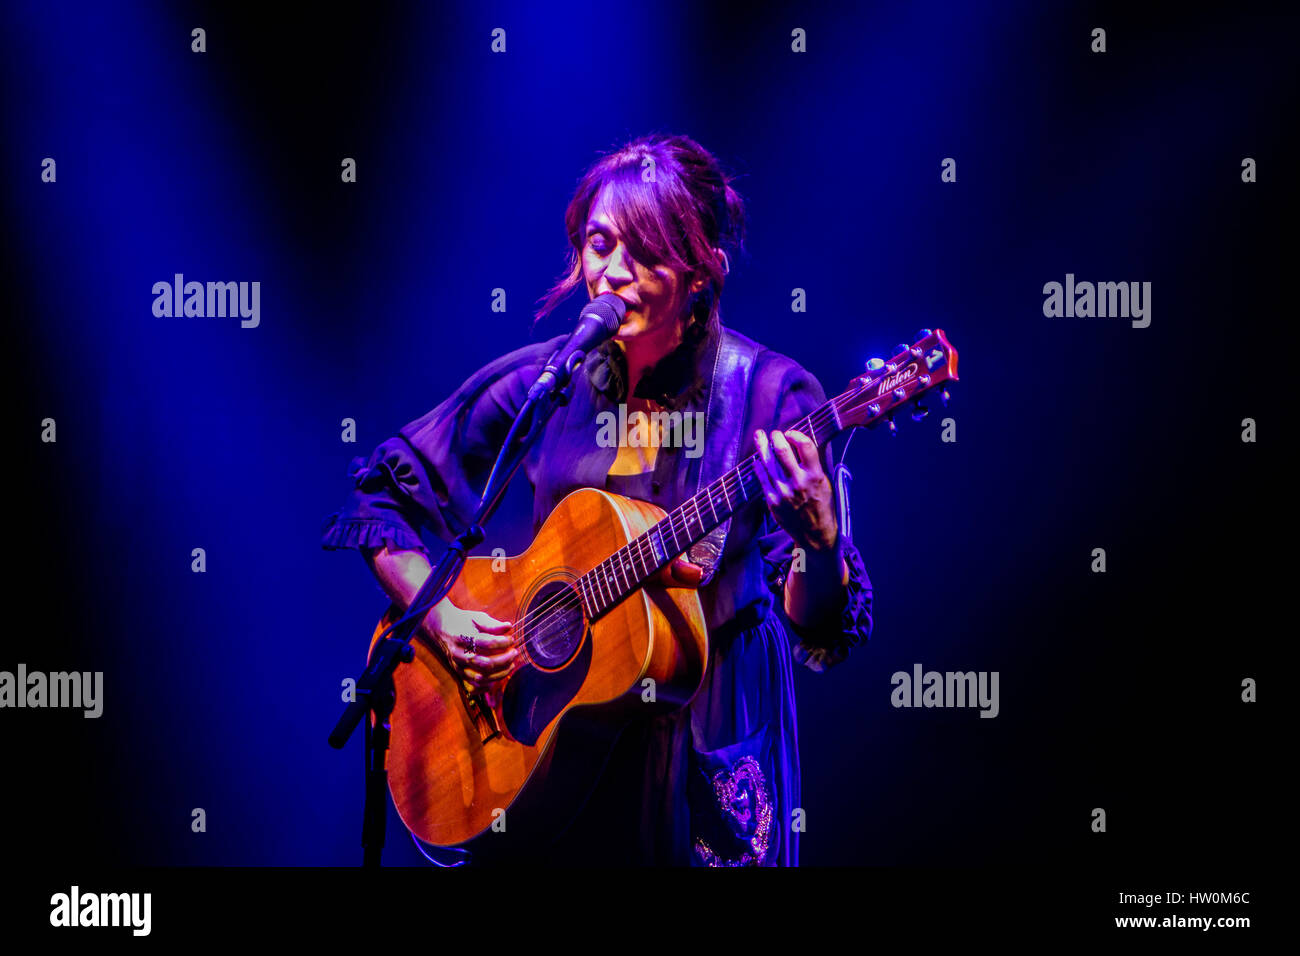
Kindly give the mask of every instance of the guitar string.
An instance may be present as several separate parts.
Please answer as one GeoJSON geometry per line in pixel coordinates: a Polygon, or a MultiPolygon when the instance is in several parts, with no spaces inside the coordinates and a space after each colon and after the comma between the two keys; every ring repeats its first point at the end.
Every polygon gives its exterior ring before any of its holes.
{"type": "MultiPolygon", "coordinates": [[[[703,527],[703,517],[696,499],[706,496],[716,517],[716,510],[711,503],[717,485],[716,491],[739,490],[744,504],[751,500],[747,495],[746,482],[757,477],[754,464],[757,460],[757,456],[750,456],[746,461],[708,486],[703,493],[694,496],[682,504],[666,517],[675,545],[677,538],[675,524],[678,518],[682,520],[681,531],[690,536],[690,519],[687,506],[694,502],[698,521],[703,527]]],[[[570,598],[577,598],[581,606],[581,595],[571,588],[566,588],[563,592],[547,600],[545,604],[531,610],[517,626],[521,630],[533,627],[539,627],[554,614],[548,613],[564,605],[557,613],[572,609],[574,605],[570,598]]],[[[593,568],[580,578],[585,578],[607,564],[623,550],[635,546],[637,552],[629,552],[629,558],[639,553],[643,564],[648,566],[648,559],[654,556],[653,548],[649,544],[648,539],[650,534],[658,524],[657,523],[593,568]],[[652,548],[648,556],[645,551],[646,547],[652,548]]],[[[824,425],[833,423],[835,417],[825,409],[832,403],[828,402],[826,406],[792,425],[788,430],[797,430],[796,426],[808,422],[814,434],[824,425]],[[813,417],[822,417],[824,412],[827,417],[823,421],[815,422],[813,417]]],[[[620,588],[620,601],[634,589],[630,582],[626,589],[619,585],[617,574],[613,573],[614,569],[629,567],[635,572],[635,564],[620,562],[606,571],[606,589],[611,576],[615,586],[620,588]]],[[[652,573],[638,578],[638,585],[651,577],[652,573]]],[[[532,641],[526,640],[521,643],[515,642],[513,646],[523,646],[532,641]]],[[[615,601],[608,606],[613,607],[619,601],[615,601]]],[[[732,514],[739,510],[733,507],[732,514]]]]}
{"type": "MultiPolygon", "coordinates": [[[[635,558],[640,557],[643,566],[649,567],[654,551],[648,540],[651,533],[665,520],[675,546],[679,533],[677,523],[680,518],[680,533],[688,535],[690,519],[686,512],[686,502],[670,514],[577,579],[587,581],[587,590],[601,600],[601,584],[611,595],[610,582],[621,592],[625,589],[619,582],[616,570],[629,567],[636,573],[635,558]],[[634,551],[628,551],[628,560],[621,560],[613,565],[609,564],[620,552],[635,547],[634,551]]],[[[516,626],[520,630],[541,625],[542,616],[562,603],[571,606],[570,598],[581,598],[579,592],[567,587],[563,592],[549,599],[542,605],[531,610],[516,626]]],[[[733,491],[744,486],[745,478],[740,472],[742,465],[706,488],[711,495],[715,484],[720,491],[724,486],[733,491]]],[[[640,582],[648,579],[652,574],[646,574],[636,579],[640,582]]],[[[661,540],[665,532],[660,530],[661,540]]]]}
{"type": "MultiPolygon", "coordinates": [[[[753,454],[743,463],[708,486],[704,493],[693,496],[665,517],[676,544],[675,522],[680,518],[682,532],[690,535],[688,505],[694,504],[698,521],[703,525],[698,499],[705,496],[716,516],[716,510],[712,502],[715,487],[725,493],[733,477],[744,503],[750,500],[744,492],[747,480],[758,477],[754,463],[759,459],[753,454]]],[[[515,628],[519,630],[539,629],[558,615],[577,609],[581,611],[584,599],[579,592],[570,587],[530,611],[515,628]]],[[[795,430],[806,422],[815,436],[822,426],[834,423],[836,415],[844,406],[857,399],[862,392],[877,384],[877,379],[828,401],[825,405],[783,430],[795,430]]],[[[647,563],[645,551],[651,531],[658,527],[658,523],[578,578],[585,578],[607,564],[620,552],[635,545],[642,558],[643,564],[647,563]]],[[[611,573],[619,567],[630,567],[635,571],[635,565],[620,564],[606,570],[604,585],[608,592],[610,577],[619,592],[619,597],[608,605],[607,609],[626,599],[635,588],[629,585],[626,589],[619,587],[617,574],[611,573]]],[[[522,648],[540,639],[541,634],[521,640],[512,640],[511,647],[522,648]]],[[[638,587],[653,575],[646,575],[637,581],[638,587]]],[[[649,557],[655,556],[652,547],[649,557]]],[[[733,514],[739,509],[732,508],[733,514]]]]}
{"type": "MultiPolygon", "coordinates": [[[[697,499],[706,495],[712,511],[716,511],[712,504],[714,486],[725,492],[734,474],[735,490],[740,490],[745,504],[750,500],[745,492],[746,484],[750,479],[758,480],[755,465],[758,459],[756,455],[752,455],[729,473],[709,485],[703,494],[694,496],[666,516],[675,545],[677,538],[676,521],[680,517],[682,531],[689,536],[690,519],[686,506],[694,503],[697,516],[702,528],[703,520],[697,499]]],[[[531,610],[515,627],[520,631],[539,630],[556,617],[569,611],[582,608],[583,599],[572,587],[568,587],[542,605],[531,610]]],[[[797,426],[807,423],[814,434],[824,425],[833,424],[841,402],[855,396],[855,392],[846,392],[784,430],[799,430],[797,426]]],[[[625,549],[634,545],[645,563],[649,535],[659,523],[649,529],[581,576],[579,580],[597,571],[625,549]]],[[[609,578],[612,574],[614,586],[619,587],[615,569],[629,566],[621,563],[605,570],[607,591],[609,578]]],[[[541,634],[521,640],[512,640],[511,647],[522,648],[540,639],[541,634]]],[[[626,589],[619,588],[620,597],[607,606],[612,607],[628,596],[635,588],[630,585],[626,589]]],[[[647,575],[638,580],[638,586],[651,576],[647,575]]],[[[866,384],[856,391],[863,391],[870,386],[866,384]]]]}
{"type": "MultiPolygon", "coordinates": [[[[555,617],[575,609],[582,610],[583,601],[580,592],[572,587],[566,587],[562,592],[550,598],[543,604],[533,609],[515,626],[517,631],[535,631],[541,629],[555,617]]],[[[645,540],[655,525],[625,547],[635,545],[644,565],[648,566],[654,554],[653,549],[647,554],[645,548],[649,546],[645,540]]],[[[751,466],[748,460],[736,469],[735,477],[727,476],[727,484],[732,492],[743,489],[747,478],[756,478],[756,475],[744,475],[740,473],[742,468],[751,466]]],[[[606,609],[614,606],[636,589],[629,583],[626,594],[611,570],[606,572],[604,584],[607,591],[611,577],[620,595],[619,600],[611,600],[606,609]]],[[[689,535],[689,518],[683,513],[677,516],[676,512],[668,516],[670,532],[675,544],[678,531],[672,530],[678,517],[682,520],[681,531],[689,535]]],[[[512,647],[524,647],[540,639],[541,635],[536,635],[511,642],[512,647]]],[[[637,578],[637,586],[653,576],[652,572],[637,578]]],[[[744,495],[740,495],[745,503],[752,499],[744,495]]],[[[605,561],[587,573],[594,573],[605,561]]],[[[594,588],[591,593],[599,595],[599,588],[594,588]]],[[[588,580],[588,588],[593,588],[592,582],[588,580]]],[[[636,571],[635,565],[631,563],[632,571],[636,571]]]]}
{"type": "MultiPolygon", "coordinates": [[[[688,505],[694,505],[697,519],[703,528],[703,520],[698,498],[705,497],[716,516],[716,509],[712,501],[715,485],[725,494],[733,474],[745,504],[750,500],[744,493],[748,479],[758,477],[754,464],[759,458],[752,454],[746,461],[708,486],[703,493],[693,496],[635,539],[579,577],[579,581],[605,567],[617,554],[635,545],[637,552],[629,552],[630,557],[639,552],[643,564],[648,564],[645,551],[650,533],[666,520],[675,545],[677,537],[676,522],[680,518],[682,531],[690,536],[688,505]]],[[[528,613],[514,628],[521,631],[539,630],[557,616],[575,609],[582,610],[584,597],[571,587],[567,588],[528,613]]],[[[845,405],[853,403],[866,391],[880,382],[877,378],[830,400],[814,412],[783,430],[797,430],[806,422],[814,438],[822,426],[833,424],[845,405]]],[[[634,572],[636,566],[620,563],[606,568],[603,582],[612,599],[615,592],[609,587],[611,577],[619,596],[604,609],[613,608],[635,590],[634,586],[619,587],[616,570],[630,566],[634,572]]],[[[541,634],[510,642],[512,648],[524,648],[540,639],[541,634]]],[[[913,399],[933,387],[933,383],[913,393],[913,399]]],[[[599,598],[599,589],[592,589],[593,580],[588,580],[588,586],[599,598]]],[[[652,575],[638,579],[637,588],[652,575]]],[[[652,547],[649,557],[655,556],[652,547]]]]}
{"type": "MultiPolygon", "coordinates": [[[[735,490],[745,491],[747,481],[757,477],[754,465],[758,458],[754,455],[706,488],[704,493],[692,497],[665,517],[676,544],[676,522],[681,519],[681,530],[689,536],[690,519],[687,506],[693,504],[702,527],[702,519],[698,499],[705,496],[716,516],[716,509],[712,503],[715,486],[725,493],[734,474],[735,490]]],[[[556,616],[582,607],[584,599],[580,593],[572,588],[568,588],[531,611],[516,626],[518,630],[539,629],[556,616]]],[[[792,424],[787,430],[794,430],[806,422],[814,436],[822,426],[834,423],[836,413],[877,382],[868,383],[831,400],[808,416],[792,424]]],[[[633,546],[642,558],[643,564],[647,563],[645,551],[651,531],[658,527],[658,523],[578,579],[586,578],[608,564],[619,552],[633,546]]],[[[625,589],[619,586],[616,569],[629,566],[635,571],[635,564],[626,565],[621,563],[606,569],[603,584],[608,592],[610,578],[619,590],[619,597],[606,607],[612,607],[628,596],[634,588],[630,585],[625,589]]],[[[536,636],[510,642],[513,648],[525,647],[541,638],[536,636]]],[[[638,579],[638,586],[652,575],[638,579]]],[[[742,493],[742,499],[746,504],[750,499],[742,493]]],[[[649,557],[655,556],[652,547],[649,557]]]]}

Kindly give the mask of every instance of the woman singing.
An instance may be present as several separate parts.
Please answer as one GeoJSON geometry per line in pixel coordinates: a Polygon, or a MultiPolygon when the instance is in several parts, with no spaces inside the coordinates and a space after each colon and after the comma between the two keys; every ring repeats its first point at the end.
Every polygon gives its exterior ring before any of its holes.
{"type": "MultiPolygon", "coordinates": [[[[597,441],[597,417],[626,405],[627,428],[645,428],[650,412],[708,413],[711,427],[738,429],[739,461],[757,452],[765,505],[737,512],[717,549],[675,562],[670,571],[678,585],[697,586],[709,632],[709,658],[703,684],[691,703],[676,713],[635,724],[620,738],[594,795],[544,859],[557,862],[699,865],[797,865],[802,822],[793,663],[819,671],[842,660],[871,630],[871,587],[858,550],[839,534],[827,450],[820,452],[807,435],[780,429],[810,413],[826,400],[818,380],[795,362],[721,326],[718,304],[731,259],[743,239],[743,204],[713,156],[686,136],[639,138],[596,162],[581,181],[564,217],[573,249],[569,272],[549,291],[537,318],[548,314],[581,283],[590,299],[611,292],[627,304],[616,338],[591,352],[573,380],[571,401],[556,412],[522,466],[534,493],[534,532],[564,495],[580,487],[597,487],[670,510],[695,493],[711,457],[657,436],[623,434],[617,443],[597,441]]],[[[483,368],[443,403],[354,464],[355,488],[347,507],[326,524],[324,547],[360,549],[386,593],[406,608],[431,569],[417,525],[447,541],[464,529],[515,414],[561,337],[515,350],[483,368]]],[[[439,642],[463,678],[486,694],[494,693],[516,657],[511,623],[442,600],[422,622],[426,639],[439,642]]]]}

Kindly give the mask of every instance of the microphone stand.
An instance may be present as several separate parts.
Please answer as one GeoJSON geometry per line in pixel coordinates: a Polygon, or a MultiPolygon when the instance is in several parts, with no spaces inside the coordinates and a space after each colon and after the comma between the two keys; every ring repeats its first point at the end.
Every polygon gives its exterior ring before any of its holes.
{"type": "Polygon", "coordinates": [[[392,676],[399,664],[413,661],[415,650],[411,642],[425,616],[450,590],[462,568],[468,552],[484,540],[483,527],[498,507],[508,485],[555,409],[570,400],[566,390],[586,353],[576,350],[562,368],[555,368],[548,359],[546,369],[555,373],[554,379],[542,388],[534,387],[516,417],[490,473],[475,512],[464,532],[454,537],[402,616],[391,625],[373,645],[366,669],[356,682],[355,695],[329,735],[329,745],[340,750],[364,717],[372,710],[376,720],[366,722],[365,739],[366,776],[362,834],[363,866],[379,867],[386,832],[387,788],[386,756],[390,738],[390,717],[396,700],[392,676]]]}

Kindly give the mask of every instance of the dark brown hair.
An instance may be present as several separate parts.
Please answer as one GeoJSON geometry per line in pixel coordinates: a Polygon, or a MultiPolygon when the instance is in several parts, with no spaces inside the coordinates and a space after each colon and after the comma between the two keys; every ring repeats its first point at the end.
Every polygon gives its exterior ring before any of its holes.
{"type": "Polygon", "coordinates": [[[611,186],[611,217],[634,258],[646,267],[664,264],[687,273],[687,282],[702,273],[710,280],[702,291],[691,297],[689,308],[695,334],[702,334],[719,321],[718,302],[730,264],[743,249],[744,203],[714,156],[688,136],[653,134],[636,139],[599,159],[582,177],[564,216],[571,248],[567,271],[543,297],[535,321],[544,320],[571,291],[584,284],[581,253],[586,240],[585,229],[589,210],[606,185],[611,186]]]}

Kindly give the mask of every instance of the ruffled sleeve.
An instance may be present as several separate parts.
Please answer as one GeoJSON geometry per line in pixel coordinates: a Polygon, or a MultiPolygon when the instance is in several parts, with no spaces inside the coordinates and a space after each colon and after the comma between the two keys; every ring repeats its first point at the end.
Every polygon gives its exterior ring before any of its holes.
{"type": "MultiPolygon", "coordinates": [[[[784,612],[784,587],[793,563],[794,542],[767,511],[756,540],[763,560],[766,581],[775,598],[775,609],[785,623],[792,638],[792,655],[797,662],[819,672],[846,659],[851,649],[869,638],[872,628],[872,588],[861,554],[851,540],[842,540],[842,553],[849,573],[842,606],[825,608],[817,621],[807,626],[796,625],[784,612]]],[[[789,428],[794,422],[808,415],[825,402],[824,391],[815,376],[782,356],[780,362],[771,362],[757,385],[780,397],[776,402],[769,430],[779,427],[789,428]]],[[[823,450],[823,466],[829,476],[831,470],[829,448],[823,450]]]]}
{"type": "Polygon", "coordinates": [[[827,608],[818,621],[806,627],[797,624],[784,613],[784,587],[793,562],[793,543],[791,538],[769,516],[765,519],[768,532],[758,540],[762,550],[767,583],[774,596],[776,610],[781,616],[792,636],[792,651],[795,661],[819,672],[846,659],[851,649],[869,639],[873,625],[872,610],[872,588],[860,552],[850,540],[842,541],[842,552],[849,573],[843,604],[837,608],[827,608]]]}
{"type": "Polygon", "coordinates": [[[397,435],[380,444],[368,458],[353,458],[349,472],[353,488],[343,508],[325,520],[321,545],[328,550],[388,547],[395,550],[426,550],[417,529],[424,528],[446,542],[464,530],[477,505],[489,469],[530,386],[558,343],[557,339],[523,347],[486,365],[436,408],[400,429],[397,435]]]}

